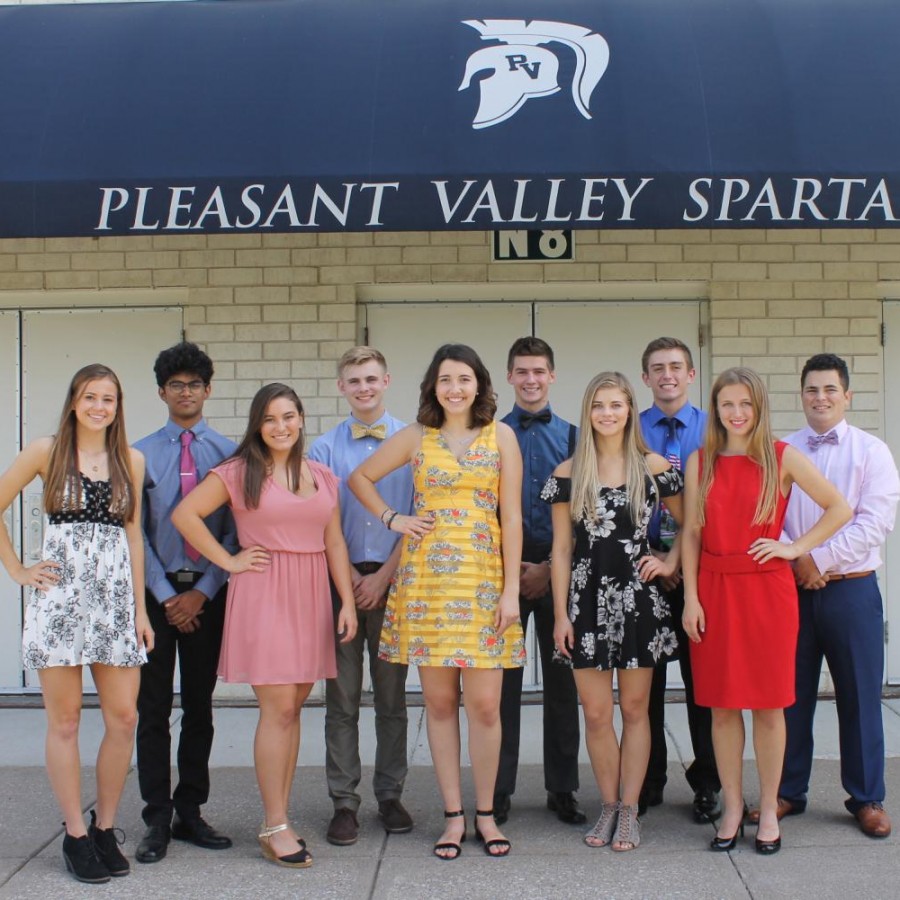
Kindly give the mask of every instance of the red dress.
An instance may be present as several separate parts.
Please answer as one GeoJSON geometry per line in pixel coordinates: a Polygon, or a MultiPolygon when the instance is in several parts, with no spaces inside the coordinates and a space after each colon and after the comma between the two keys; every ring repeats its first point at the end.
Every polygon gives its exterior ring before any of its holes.
{"type": "MultiPolygon", "coordinates": [[[[690,645],[696,703],[706,707],[749,709],[785,708],[795,701],[795,663],[798,628],[798,596],[790,565],[786,560],[776,559],[759,566],[747,552],[752,542],[761,537],[779,539],[788,503],[779,490],[774,521],[765,525],[752,524],[761,486],[761,469],[747,456],[719,456],[715,463],[715,475],[705,506],[705,523],[701,535],[698,592],[706,623],[701,642],[690,645]]],[[[775,442],[779,474],[786,443],[775,442]]]]}

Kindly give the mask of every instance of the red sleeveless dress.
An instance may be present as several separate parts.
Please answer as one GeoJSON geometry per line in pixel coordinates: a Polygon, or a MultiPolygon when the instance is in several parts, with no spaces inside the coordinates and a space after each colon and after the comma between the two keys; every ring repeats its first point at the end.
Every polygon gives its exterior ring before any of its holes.
{"type": "MultiPolygon", "coordinates": [[[[789,562],[777,558],[759,566],[747,552],[752,542],[761,537],[780,538],[788,500],[779,493],[774,521],[765,525],[752,524],[761,485],[761,469],[747,456],[720,456],[716,459],[714,477],[705,508],[705,524],[702,530],[698,586],[699,599],[705,613],[706,629],[699,644],[691,642],[690,648],[696,703],[706,707],[749,709],[785,708],[795,702],[795,659],[799,623],[797,591],[789,562]]],[[[775,442],[779,473],[786,443],[775,442]]]]}

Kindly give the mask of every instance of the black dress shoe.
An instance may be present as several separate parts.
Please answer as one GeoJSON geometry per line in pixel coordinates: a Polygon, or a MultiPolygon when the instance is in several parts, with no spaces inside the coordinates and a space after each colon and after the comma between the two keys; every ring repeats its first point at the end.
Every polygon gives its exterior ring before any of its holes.
{"type": "Polygon", "coordinates": [[[573,792],[548,792],[547,799],[547,809],[556,812],[558,818],[563,822],[569,824],[583,824],[587,821],[586,816],[580,808],[573,792]]]}
{"type": "Polygon", "coordinates": [[[663,787],[649,787],[645,785],[639,796],[638,811],[640,817],[645,815],[648,807],[660,806],[663,802],[663,787]]]}
{"type": "Polygon", "coordinates": [[[495,794],[493,800],[494,820],[497,825],[503,825],[508,821],[511,804],[510,794],[495,794]]]}
{"type": "Polygon", "coordinates": [[[150,825],[147,829],[136,850],[135,859],[141,863],[153,863],[161,860],[166,856],[167,848],[171,835],[171,828],[167,825],[150,825]]]}
{"type": "Polygon", "coordinates": [[[218,850],[230,848],[233,840],[219,832],[211,826],[200,816],[189,819],[182,819],[176,816],[171,832],[173,838],[192,843],[197,846],[206,849],[218,850]]]}
{"type": "Polygon", "coordinates": [[[722,812],[719,792],[709,788],[702,788],[695,792],[692,806],[693,818],[696,823],[709,823],[718,819],[722,812]]]}

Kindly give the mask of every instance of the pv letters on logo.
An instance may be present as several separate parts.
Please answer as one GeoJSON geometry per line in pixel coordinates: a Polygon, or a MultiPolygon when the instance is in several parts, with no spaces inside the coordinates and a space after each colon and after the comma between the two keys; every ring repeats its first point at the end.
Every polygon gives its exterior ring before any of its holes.
{"type": "Polygon", "coordinates": [[[586,119],[592,118],[589,108],[591,95],[605,72],[609,61],[609,46],[602,36],[582,26],[562,22],[486,19],[461,22],[480,33],[482,40],[496,43],[471,53],[467,61],[464,76],[458,90],[465,90],[472,86],[473,76],[486,70],[493,73],[478,82],[480,90],[480,102],[472,127],[482,129],[496,125],[512,117],[530,99],[552,96],[562,90],[559,81],[559,60],[557,54],[543,45],[560,44],[568,48],[575,55],[575,71],[571,86],[571,96],[577,110],[586,119]]]}

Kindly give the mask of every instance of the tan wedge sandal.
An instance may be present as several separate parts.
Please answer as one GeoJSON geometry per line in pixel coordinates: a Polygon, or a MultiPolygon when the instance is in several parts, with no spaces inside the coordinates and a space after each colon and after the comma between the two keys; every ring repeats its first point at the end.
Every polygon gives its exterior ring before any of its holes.
{"type": "Polygon", "coordinates": [[[287,831],[289,827],[287,823],[273,826],[263,826],[258,836],[259,843],[264,858],[281,866],[292,868],[305,868],[312,865],[312,858],[305,846],[305,842],[301,844],[301,849],[291,854],[281,856],[277,856],[269,841],[272,836],[281,832],[287,831]]]}

